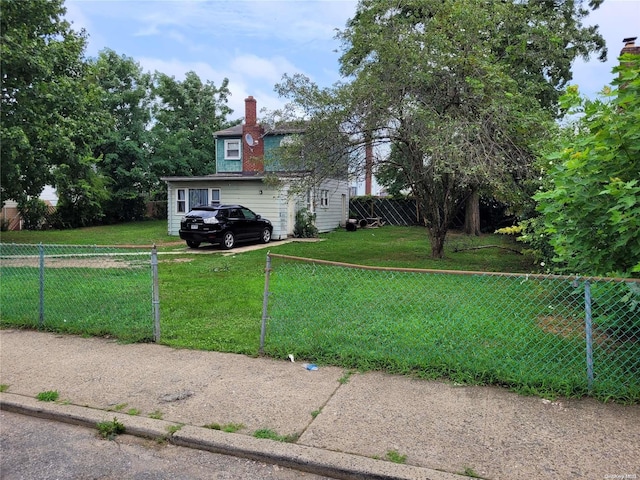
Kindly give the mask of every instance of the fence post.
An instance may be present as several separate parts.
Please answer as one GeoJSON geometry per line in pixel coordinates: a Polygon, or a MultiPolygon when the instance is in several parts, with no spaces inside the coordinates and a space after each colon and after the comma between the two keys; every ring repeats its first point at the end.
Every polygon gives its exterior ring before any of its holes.
{"type": "Polygon", "coordinates": [[[271,261],[270,252],[268,252],[267,257],[265,271],[265,284],[263,298],[263,306],[261,327],[260,342],[259,352],[261,355],[264,354],[264,348],[266,332],[266,326],[268,311],[268,305],[269,285],[271,266],[271,261]]]}
{"type": "Polygon", "coordinates": [[[152,248],[151,255],[152,283],[152,307],[154,320],[153,335],[153,339],[156,343],[160,341],[160,324],[159,291],[158,268],[157,246],[154,244],[152,248]]]}
{"type": "Polygon", "coordinates": [[[590,395],[592,393],[594,377],[593,366],[593,338],[592,323],[591,298],[590,283],[587,279],[585,282],[585,319],[586,341],[586,357],[587,369],[588,391],[590,395]]]}
{"type": "Polygon", "coordinates": [[[39,245],[39,328],[42,329],[44,322],[44,270],[45,266],[44,259],[44,247],[41,242],[39,245]]]}

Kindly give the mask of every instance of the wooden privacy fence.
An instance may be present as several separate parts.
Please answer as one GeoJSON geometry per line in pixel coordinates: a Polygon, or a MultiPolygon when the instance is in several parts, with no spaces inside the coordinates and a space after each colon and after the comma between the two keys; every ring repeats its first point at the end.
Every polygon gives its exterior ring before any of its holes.
{"type": "Polygon", "coordinates": [[[411,226],[420,224],[416,199],[396,199],[373,197],[359,197],[350,200],[349,217],[355,219],[379,218],[381,224],[403,226],[411,226]]]}

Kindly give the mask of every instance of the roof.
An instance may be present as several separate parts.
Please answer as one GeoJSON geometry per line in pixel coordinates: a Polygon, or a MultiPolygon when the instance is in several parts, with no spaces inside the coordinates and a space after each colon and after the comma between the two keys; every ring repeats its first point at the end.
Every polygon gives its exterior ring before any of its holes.
{"type": "Polygon", "coordinates": [[[233,126],[226,129],[220,130],[213,133],[213,137],[224,137],[228,136],[241,137],[243,132],[243,127],[242,123],[237,125],[233,126]]]}
{"type": "MultiPolygon", "coordinates": [[[[274,135],[282,135],[303,133],[305,129],[302,126],[284,123],[271,128],[260,125],[262,129],[264,127],[265,136],[274,135]]],[[[243,134],[243,125],[239,124],[213,133],[213,137],[241,137],[243,134]]]]}
{"type": "Polygon", "coordinates": [[[247,208],[243,206],[238,204],[222,204],[213,202],[210,204],[198,205],[191,208],[191,211],[196,210],[203,210],[214,211],[222,209],[231,208],[247,208]]]}
{"type": "Polygon", "coordinates": [[[190,182],[213,181],[219,180],[226,181],[230,180],[237,181],[263,180],[265,176],[264,172],[239,172],[237,173],[230,173],[214,174],[198,176],[179,176],[161,177],[160,180],[167,182],[190,182]]]}
{"type": "Polygon", "coordinates": [[[192,182],[215,181],[262,181],[269,177],[276,176],[281,179],[289,179],[298,177],[305,174],[305,171],[270,171],[266,172],[246,172],[213,174],[198,176],[178,176],[162,177],[159,179],[168,183],[173,182],[192,182]]]}

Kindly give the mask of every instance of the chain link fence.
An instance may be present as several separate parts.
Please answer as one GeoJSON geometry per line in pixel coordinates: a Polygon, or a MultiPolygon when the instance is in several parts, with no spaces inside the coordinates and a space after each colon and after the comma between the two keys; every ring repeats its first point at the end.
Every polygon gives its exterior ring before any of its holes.
{"type": "Polygon", "coordinates": [[[591,395],[602,400],[636,403],[640,401],[640,280],[538,275],[435,271],[365,267],[270,254],[267,263],[261,351],[284,358],[290,353],[300,358],[358,369],[377,369],[429,378],[445,377],[457,382],[505,385],[528,394],[574,396],[591,395]]]}
{"type": "Polygon", "coordinates": [[[121,248],[91,246],[14,244],[0,243],[0,326],[35,328],[67,333],[98,336],[112,336],[124,341],[133,342],[159,340],[159,308],[157,283],[157,253],[155,249],[144,252],[121,248]]]}

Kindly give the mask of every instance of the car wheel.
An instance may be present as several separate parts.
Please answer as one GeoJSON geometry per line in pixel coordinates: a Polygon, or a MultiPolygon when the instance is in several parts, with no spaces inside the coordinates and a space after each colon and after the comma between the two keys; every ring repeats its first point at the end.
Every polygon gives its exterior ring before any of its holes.
{"type": "Polygon", "coordinates": [[[261,242],[267,244],[265,243],[269,243],[271,239],[271,230],[268,228],[264,228],[262,232],[261,238],[261,242]]]}
{"type": "Polygon", "coordinates": [[[197,248],[200,246],[200,242],[195,241],[191,240],[187,240],[186,243],[188,246],[188,247],[196,249],[197,248]]]}
{"type": "Polygon", "coordinates": [[[225,249],[232,249],[235,244],[235,238],[233,232],[229,231],[226,231],[223,236],[222,247],[225,249]]]}

